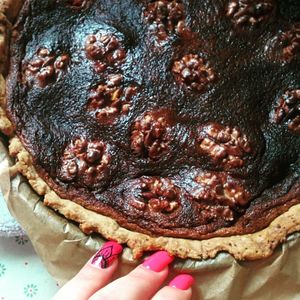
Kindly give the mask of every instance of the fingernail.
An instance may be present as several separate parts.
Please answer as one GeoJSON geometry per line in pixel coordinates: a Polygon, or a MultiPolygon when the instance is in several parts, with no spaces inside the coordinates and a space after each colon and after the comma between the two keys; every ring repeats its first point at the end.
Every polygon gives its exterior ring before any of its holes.
{"type": "Polygon", "coordinates": [[[91,263],[93,265],[101,268],[104,269],[108,268],[117,258],[119,254],[121,254],[123,250],[122,246],[116,242],[112,241],[109,241],[104,244],[101,248],[94,256],[91,263]]]}
{"type": "Polygon", "coordinates": [[[144,261],[143,266],[146,268],[156,272],[160,272],[171,263],[174,259],[175,258],[171,256],[165,251],[158,251],[144,261]]]}
{"type": "Polygon", "coordinates": [[[190,275],[184,274],[183,274],[176,276],[169,284],[169,286],[173,287],[177,289],[184,290],[188,290],[193,285],[195,281],[193,277],[190,275]]]}

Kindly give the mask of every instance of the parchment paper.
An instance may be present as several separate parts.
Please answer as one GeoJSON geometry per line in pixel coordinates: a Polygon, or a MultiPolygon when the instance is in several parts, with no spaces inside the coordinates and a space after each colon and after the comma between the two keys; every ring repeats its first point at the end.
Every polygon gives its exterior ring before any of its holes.
{"type": "MultiPolygon", "coordinates": [[[[237,261],[227,253],[221,253],[214,259],[200,261],[176,259],[172,267],[170,278],[183,271],[191,273],[196,279],[193,295],[193,300],[229,300],[234,299],[269,300],[300,300],[300,234],[298,233],[290,236],[284,244],[278,247],[271,257],[260,261],[242,262],[237,261]]],[[[19,175],[10,180],[7,166],[12,164],[8,157],[5,146],[0,142],[0,187],[4,193],[10,211],[26,231],[37,253],[52,276],[61,284],[72,278],[89,258],[103,243],[103,239],[98,235],[87,236],[81,232],[76,224],[66,219],[44,205],[41,198],[32,190],[24,178],[19,175]]],[[[117,276],[124,275],[135,267],[139,262],[133,260],[130,251],[127,247],[124,252],[117,276]]]]}

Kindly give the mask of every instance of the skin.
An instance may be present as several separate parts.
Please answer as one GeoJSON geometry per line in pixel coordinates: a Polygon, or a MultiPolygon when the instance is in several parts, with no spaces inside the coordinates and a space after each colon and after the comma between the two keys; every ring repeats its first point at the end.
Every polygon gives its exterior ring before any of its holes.
{"type": "Polygon", "coordinates": [[[174,287],[166,286],[162,287],[162,286],[168,275],[169,270],[168,266],[160,272],[155,272],[141,265],[137,267],[127,275],[110,282],[112,277],[118,266],[119,262],[116,259],[106,270],[92,264],[92,257],[75,277],[68,282],[63,288],[59,290],[52,300],[63,300],[67,299],[72,300],[153,300],[191,300],[192,294],[191,288],[185,290],[181,290],[174,287]]]}

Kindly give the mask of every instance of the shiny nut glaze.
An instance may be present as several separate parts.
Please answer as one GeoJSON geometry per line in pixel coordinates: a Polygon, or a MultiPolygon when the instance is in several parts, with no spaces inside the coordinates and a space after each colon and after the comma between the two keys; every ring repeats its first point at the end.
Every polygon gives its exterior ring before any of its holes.
{"type": "Polygon", "coordinates": [[[141,189],[141,193],[139,198],[133,199],[130,203],[132,206],[140,210],[144,210],[147,209],[151,211],[162,213],[171,213],[176,210],[180,206],[180,202],[179,198],[180,196],[180,189],[174,185],[170,179],[166,178],[152,177],[150,178],[146,177],[142,177],[140,183],[141,189]]]}
{"type": "Polygon", "coordinates": [[[199,201],[217,202],[221,204],[230,206],[231,207],[237,205],[244,206],[249,202],[250,198],[249,192],[244,188],[242,183],[240,180],[232,178],[231,176],[225,173],[211,172],[204,173],[196,175],[195,180],[199,186],[196,193],[194,197],[199,201]]]}
{"type": "Polygon", "coordinates": [[[36,55],[30,61],[23,64],[23,81],[30,85],[37,83],[40,87],[44,87],[49,84],[55,82],[64,71],[66,69],[69,62],[69,55],[66,54],[57,56],[53,53],[51,53],[49,49],[45,48],[41,48],[37,50],[36,55]]]}
{"type": "Polygon", "coordinates": [[[274,117],[274,121],[278,124],[287,122],[289,130],[294,133],[300,133],[300,89],[296,90],[292,90],[288,91],[281,97],[280,98],[277,107],[275,108],[274,117]]]}
{"type": "Polygon", "coordinates": [[[150,1],[150,2],[144,12],[145,21],[150,24],[152,30],[159,40],[163,40],[167,38],[169,34],[173,34],[175,33],[180,34],[186,30],[185,17],[185,10],[183,2],[180,0],[159,0],[157,1],[150,1]]]}
{"type": "Polygon", "coordinates": [[[119,40],[113,34],[97,33],[99,34],[89,35],[86,40],[85,49],[87,57],[95,62],[95,67],[96,71],[100,73],[106,70],[108,66],[117,66],[123,63],[126,56],[126,53],[119,40]]]}
{"type": "Polygon", "coordinates": [[[244,26],[248,25],[253,26],[265,21],[268,20],[273,13],[275,8],[274,0],[233,0],[228,3],[227,9],[227,16],[231,18],[234,24],[240,26],[244,26]]]}
{"type": "Polygon", "coordinates": [[[111,157],[109,153],[106,145],[101,141],[88,141],[82,138],[78,138],[70,143],[64,151],[62,160],[62,164],[59,177],[64,181],[68,182],[73,181],[79,182],[85,184],[83,185],[91,186],[96,183],[104,177],[110,161],[111,157]]]}
{"type": "Polygon", "coordinates": [[[208,85],[216,79],[216,72],[211,68],[209,64],[205,59],[200,57],[197,55],[190,54],[186,55],[179,60],[174,62],[172,70],[175,80],[180,84],[184,85],[189,88],[200,92],[206,89],[208,85]]]}
{"type": "Polygon", "coordinates": [[[300,55],[300,23],[298,23],[294,25],[292,29],[288,31],[283,33],[280,37],[280,41],[283,49],[282,50],[282,55],[283,59],[287,61],[291,61],[295,57],[300,55]]]}
{"type": "Polygon", "coordinates": [[[168,114],[163,111],[159,112],[147,113],[140,119],[136,121],[133,125],[131,136],[131,148],[133,152],[139,156],[156,160],[167,152],[168,152],[169,148],[170,139],[168,135],[171,126],[170,122],[170,118],[168,114]]]}
{"type": "Polygon", "coordinates": [[[123,78],[121,74],[114,74],[109,76],[106,84],[99,84],[96,88],[92,89],[90,95],[88,103],[88,110],[92,112],[100,123],[107,123],[105,124],[113,123],[118,116],[128,114],[132,97],[136,94],[136,87],[132,86],[124,87],[121,84],[123,78]]]}
{"type": "Polygon", "coordinates": [[[251,153],[251,147],[247,137],[243,134],[242,134],[238,128],[232,128],[228,126],[223,126],[218,124],[212,123],[200,129],[199,138],[199,146],[198,150],[200,154],[204,154],[209,156],[215,164],[219,164],[228,169],[242,167],[244,163],[243,159],[247,154],[251,153]]]}
{"type": "MultiPolygon", "coordinates": [[[[87,6],[92,0],[65,0],[66,5],[72,7],[70,8],[81,9],[87,6]]],[[[58,2],[61,1],[63,0],[58,0],[58,2]]]]}

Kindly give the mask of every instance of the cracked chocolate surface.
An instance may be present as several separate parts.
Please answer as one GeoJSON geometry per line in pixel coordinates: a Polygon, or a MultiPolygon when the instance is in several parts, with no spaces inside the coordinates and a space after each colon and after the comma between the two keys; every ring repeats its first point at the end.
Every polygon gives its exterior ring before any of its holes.
{"type": "Polygon", "coordinates": [[[299,110],[300,66],[298,51],[298,21],[280,1],[255,1],[254,9],[246,0],[232,1],[150,1],[122,0],[118,2],[101,0],[87,1],[28,0],[17,22],[11,45],[10,73],[8,83],[7,110],[18,135],[33,158],[37,171],[60,196],[74,201],[89,209],[114,218],[126,228],[152,234],[197,239],[254,232],[265,227],[276,217],[300,200],[299,180],[300,164],[299,110]],[[274,36],[282,37],[280,48],[274,36]],[[272,55],[281,59],[269,60],[272,55]],[[233,22],[243,26],[234,26],[233,22]]]}

